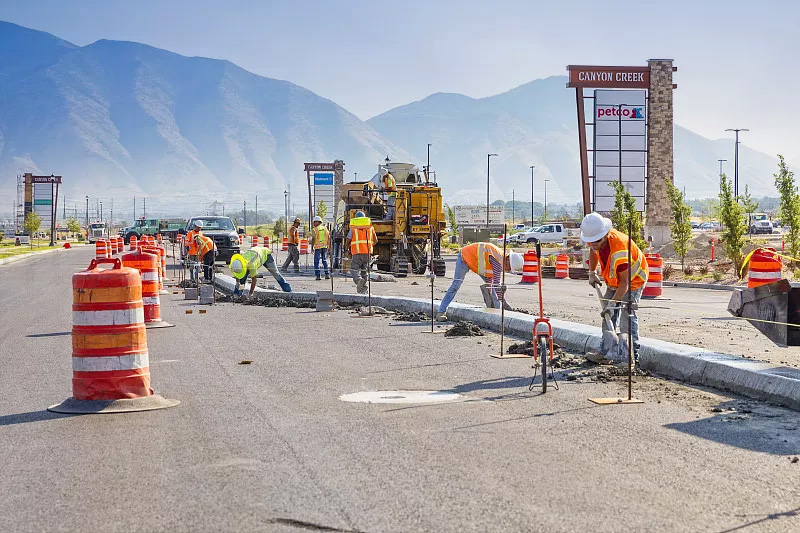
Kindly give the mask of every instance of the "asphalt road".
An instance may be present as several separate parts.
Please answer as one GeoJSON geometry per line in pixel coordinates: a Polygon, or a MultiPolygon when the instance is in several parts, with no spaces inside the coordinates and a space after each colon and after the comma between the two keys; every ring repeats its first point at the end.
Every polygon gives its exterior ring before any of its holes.
{"type": "MultiPolygon", "coordinates": [[[[664,287],[662,297],[651,300],[642,300],[640,307],[640,335],[770,362],[776,364],[800,368],[800,347],[779,348],[744,320],[731,316],[726,309],[732,293],[724,290],[696,289],[664,287]]],[[[545,313],[553,318],[600,326],[600,308],[595,291],[585,281],[565,279],[544,279],[543,296],[545,313]]],[[[412,275],[406,278],[398,278],[396,283],[372,283],[372,290],[378,295],[396,295],[429,298],[431,293],[428,277],[412,275]]],[[[538,314],[538,285],[519,284],[521,276],[509,273],[506,280],[508,300],[513,307],[525,309],[538,314]]],[[[309,256],[309,269],[301,276],[290,273],[285,276],[295,290],[313,291],[331,287],[325,280],[317,282],[313,278],[313,259],[309,256]]],[[[479,288],[482,282],[477,275],[469,273],[454,301],[471,304],[484,305],[479,288]]],[[[446,257],[447,272],[445,278],[435,280],[434,297],[440,300],[452,281],[455,260],[453,255],[446,257]]],[[[355,293],[355,286],[350,279],[336,278],[336,292],[355,293]]],[[[261,285],[276,284],[268,275],[261,285]]],[[[279,261],[285,258],[285,252],[278,252],[279,261]]],[[[305,261],[300,260],[305,270],[305,261]]]]}
{"type": "Polygon", "coordinates": [[[117,415],[63,416],[43,410],[70,395],[70,275],[87,265],[90,251],[74,250],[0,268],[0,386],[4,392],[0,408],[0,452],[4,460],[0,482],[0,531],[154,532],[291,531],[595,531],[800,531],[800,462],[791,462],[800,452],[800,413],[653,378],[636,377],[635,394],[645,404],[599,407],[586,399],[623,394],[622,381],[602,382],[577,369],[560,372],[560,390],[528,392],[530,361],[489,359],[498,348],[498,337],[448,338],[423,332],[428,326],[382,318],[356,318],[345,311],[316,314],[313,310],[218,304],[203,314],[179,295],[163,296],[162,316],[177,327],[148,332],[153,383],[158,392],[183,403],[169,410],[117,415]],[[462,394],[461,401],[431,405],[342,403],[338,396],[363,390],[450,390],[462,394]]]}

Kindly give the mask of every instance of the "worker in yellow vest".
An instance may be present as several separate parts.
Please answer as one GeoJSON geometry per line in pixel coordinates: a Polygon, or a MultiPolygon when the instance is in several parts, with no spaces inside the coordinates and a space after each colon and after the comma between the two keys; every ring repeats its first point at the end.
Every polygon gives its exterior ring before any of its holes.
{"type": "Polygon", "coordinates": [[[492,243],[474,243],[462,247],[456,259],[453,281],[447,291],[439,307],[439,320],[446,320],[446,311],[462,284],[467,273],[471,271],[479,275],[484,281],[490,285],[490,294],[495,308],[499,308],[501,303],[507,309],[512,309],[502,296],[501,279],[501,270],[509,272],[513,270],[520,271],[523,266],[523,255],[518,253],[508,252],[504,258],[502,250],[492,243]]]}
{"type": "Polygon", "coordinates": [[[317,216],[313,217],[312,240],[312,244],[314,251],[314,267],[316,280],[320,280],[321,272],[319,266],[320,260],[324,267],[325,279],[329,279],[329,275],[328,264],[326,258],[328,249],[330,245],[330,233],[327,228],[323,225],[321,217],[317,216]]]}
{"type": "Polygon", "coordinates": [[[299,251],[298,247],[300,242],[299,233],[299,229],[301,222],[300,218],[298,217],[294,219],[293,224],[289,229],[288,236],[288,256],[281,269],[285,273],[292,262],[294,263],[294,271],[298,273],[300,272],[299,263],[299,251]]]}
{"type": "Polygon", "coordinates": [[[350,220],[349,225],[349,231],[346,238],[345,245],[349,249],[351,257],[350,273],[359,293],[363,293],[367,292],[367,284],[370,267],[371,258],[374,246],[377,242],[377,236],[371,222],[370,218],[365,215],[363,211],[357,211],[355,217],[350,220]]]}
{"type": "Polygon", "coordinates": [[[214,264],[216,257],[216,251],[214,242],[210,237],[197,233],[194,237],[197,254],[197,258],[198,264],[203,264],[204,281],[210,282],[212,279],[214,264]]]}
{"type": "Polygon", "coordinates": [[[240,254],[235,254],[231,259],[229,267],[231,271],[236,279],[236,285],[234,291],[234,295],[241,295],[248,276],[252,279],[249,292],[249,297],[253,294],[255,289],[258,277],[260,277],[259,270],[262,266],[268,270],[281,287],[284,292],[292,292],[291,287],[280,274],[278,270],[273,256],[269,248],[257,246],[251,248],[247,251],[240,254]]]}
{"type": "Polygon", "coordinates": [[[391,173],[387,172],[382,176],[383,189],[387,192],[388,198],[387,218],[391,220],[394,218],[394,212],[396,196],[396,181],[391,173]]]}
{"type": "MultiPolygon", "coordinates": [[[[605,281],[607,289],[604,295],[604,306],[601,316],[608,315],[615,330],[622,310],[626,311],[619,325],[620,332],[628,334],[633,343],[635,359],[638,359],[639,348],[637,306],[648,278],[649,271],[646,258],[635,242],[631,242],[631,265],[628,261],[628,236],[612,228],[612,220],[594,212],[585,216],[581,224],[581,238],[591,249],[589,260],[589,284],[595,287],[605,281]],[[628,332],[627,310],[623,302],[627,302],[629,277],[631,286],[630,298],[633,304],[631,315],[631,328],[628,332]],[[596,274],[599,265],[600,275],[596,274]]],[[[603,330],[609,329],[605,318],[602,325],[603,330]]]]}

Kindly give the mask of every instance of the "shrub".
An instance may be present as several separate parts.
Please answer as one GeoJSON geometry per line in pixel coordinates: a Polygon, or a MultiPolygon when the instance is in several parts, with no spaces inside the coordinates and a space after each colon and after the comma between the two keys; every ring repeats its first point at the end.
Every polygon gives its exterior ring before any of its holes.
{"type": "Polygon", "coordinates": [[[709,270],[709,265],[706,263],[702,263],[698,266],[698,270],[700,274],[704,275],[704,276],[708,274],[709,270]]]}
{"type": "Polygon", "coordinates": [[[718,270],[715,270],[712,274],[712,278],[716,281],[720,281],[724,278],[724,273],[718,270]]]}
{"type": "Polygon", "coordinates": [[[683,273],[687,276],[689,276],[693,274],[695,269],[694,265],[689,264],[685,264],[683,268],[683,273]]]}
{"type": "Polygon", "coordinates": [[[665,263],[662,268],[662,276],[663,280],[668,280],[673,274],[675,270],[675,269],[673,265],[669,263],[665,263]]]}

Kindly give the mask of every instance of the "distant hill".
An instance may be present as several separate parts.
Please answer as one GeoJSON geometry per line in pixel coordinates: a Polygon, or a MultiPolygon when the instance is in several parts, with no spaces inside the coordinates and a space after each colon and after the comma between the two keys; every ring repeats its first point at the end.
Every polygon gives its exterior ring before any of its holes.
{"type": "MultiPolygon", "coordinates": [[[[453,196],[461,203],[486,202],[486,153],[499,153],[491,162],[491,199],[511,200],[512,189],[516,189],[518,199],[530,198],[530,165],[536,165],[536,201],[543,201],[543,180],[548,178],[548,201],[571,202],[580,199],[580,171],[577,144],[577,129],[574,91],[566,89],[567,77],[555,76],[531,82],[496,96],[475,99],[459,94],[434,94],[422,100],[390,110],[367,121],[384,137],[414,153],[418,161],[424,160],[427,143],[433,143],[431,165],[437,172],[440,183],[458,190],[453,196]]],[[[728,159],[727,172],[732,176],[732,140],[710,140],[677,125],[675,131],[675,178],[678,186],[686,186],[687,196],[714,196],[718,188],[717,159],[728,159]]],[[[777,159],[740,145],[740,191],[746,182],[756,195],[774,195],[772,172],[776,171],[777,159]]]]}
{"type": "Polygon", "coordinates": [[[0,21],[0,188],[10,189],[17,174],[24,171],[64,174],[66,194],[124,194],[140,192],[185,194],[228,193],[239,191],[279,194],[282,205],[284,184],[291,180],[299,194],[306,183],[302,163],[344,158],[347,170],[373,169],[388,155],[397,160],[408,160],[411,156],[376,133],[374,129],[338,105],[290,82],[256,76],[227,61],[186,57],[141,44],[102,40],[81,48],[47,34],[0,21]]]}

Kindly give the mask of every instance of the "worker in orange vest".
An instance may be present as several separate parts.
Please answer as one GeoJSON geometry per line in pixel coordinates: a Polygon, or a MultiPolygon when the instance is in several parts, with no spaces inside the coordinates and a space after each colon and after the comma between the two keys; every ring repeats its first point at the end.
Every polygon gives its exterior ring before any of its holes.
{"type": "Polygon", "coordinates": [[[453,281],[447,291],[439,307],[438,320],[447,321],[446,311],[462,284],[467,273],[471,271],[479,275],[484,281],[490,285],[490,294],[495,307],[499,308],[501,303],[507,309],[512,309],[503,297],[501,286],[501,271],[521,270],[524,262],[522,254],[508,251],[505,258],[501,249],[492,243],[474,243],[462,247],[456,259],[453,281]]]}
{"type": "Polygon", "coordinates": [[[299,251],[298,246],[300,241],[299,238],[299,229],[301,222],[300,217],[295,217],[293,224],[289,229],[288,244],[288,256],[281,269],[285,273],[289,266],[293,261],[294,265],[294,269],[296,273],[300,273],[299,262],[299,251]]]}
{"type": "Polygon", "coordinates": [[[216,257],[216,248],[212,238],[199,233],[194,236],[196,245],[198,264],[203,264],[204,280],[210,282],[212,279],[214,264],[216,257]]]}
{"type": "Polygon", "coordinates": [[[359,293],[363,293],[367,292],[367,284],[370,267],[371,257],[373,253],[374,246],[377,242],[377,236],[371,223],[371,219],[365,215],[363,211],[357,211],[354,218],[349,221],[349,231],[346,238],[345,247],[349,249],[351,257],[351,263],[350,272],[353,280],[359,293]]]}
{"type": "Polygon", "coordinates": [[[198,262],[197,255],[197,248],[196,235],[202,235],[203,221],[199,219],[193,221],[193,229],[189,231],[186,235],[184,250],[185,258],[186,259],[185,264],[189,268],[191,280],[195,281],[195,269],[198,262]]]}
{"type": "MultiPolygon", "coordinates": [[[[601,313],[603,320],[602,330],[609,329],[604,315],[609,317],[615,330],[621,314],[619,309],[626,310],[624,303],[628,298],[628,281],[630,277],[631,291],[630,298],[633,305],[631,313],[631,326],[628,332],[627,311],[619,326],[620,332],[628,334],[633,343],[635,359],[638,359],[639,345],[637,307],[648,278],[648,265],[644,254],[635,243],[631,242],[631,265],[628,261],[628,252],[629,236],[612,228],[612,220],[594,212],[585,216],[581,224],[581,238],[591,249],[589,260],[589,283],[594,287],[605,281],[607,288],[603,298],[604,307],[601,313]],[[599,265],[601,274],[596,273],[599,265]]],[[[621,358],[627,359],[627,354],[620,354],[621,358]]]]}

